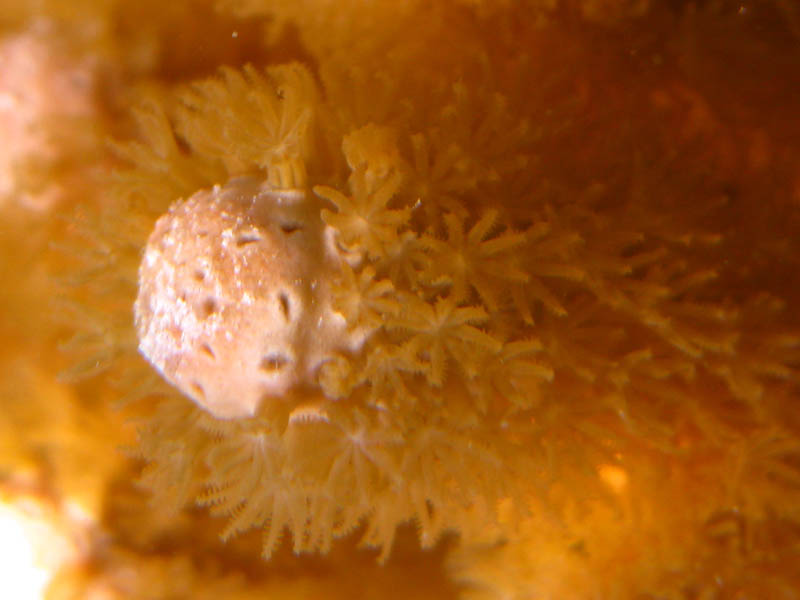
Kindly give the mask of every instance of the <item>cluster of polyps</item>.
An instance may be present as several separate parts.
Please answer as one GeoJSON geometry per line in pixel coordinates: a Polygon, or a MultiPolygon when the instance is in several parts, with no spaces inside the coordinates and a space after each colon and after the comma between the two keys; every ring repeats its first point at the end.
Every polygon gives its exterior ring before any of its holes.
{"type": "Polygon", "coordinates": [[[265,399],[283,397],[292,390],[313,387],[319,367],[338,350],[356,350],[365,336],[348,330],[343,316],[332,308],[330,282],[338,271],[340,260],[328,230],[321,221],[319,204],[302,190],[276,190],[252,177],[241,177],[176,203],[158,220],[146,246],[139,273],[139,294],[134,307],[141,352],[167,379],[200,406],[219,418],[252,417],[265,399]]]}

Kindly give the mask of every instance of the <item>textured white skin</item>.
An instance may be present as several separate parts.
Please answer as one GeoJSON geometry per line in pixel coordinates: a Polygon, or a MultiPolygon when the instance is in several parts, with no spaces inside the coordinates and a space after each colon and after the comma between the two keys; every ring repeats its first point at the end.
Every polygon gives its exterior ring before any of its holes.
{"type": "Polygon", "coordinates": [[[284,397],[292,388],[313,386],[317,369],[337,350],[355,350],[363,343],[364,335],[348,333],[344,318],[331,307],[330,281],[338,270],[339,258],[319,215],[321,207],[301,190],[275,191],[251,177],[243,177],[177,202],[158,220],[148,241],[139,272],[139,293],[134,307],[141,353],[176,387],[217,418],[236,418],[254,415],[264,399],[284,397]]]}

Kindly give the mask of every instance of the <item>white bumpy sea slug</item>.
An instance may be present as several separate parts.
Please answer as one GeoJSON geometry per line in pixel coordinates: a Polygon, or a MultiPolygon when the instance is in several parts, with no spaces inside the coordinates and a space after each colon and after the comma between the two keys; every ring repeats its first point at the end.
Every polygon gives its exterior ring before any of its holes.
{"type": "Polygon", "coordinates": [[[332,307],[330,280],[339,269],[341,259],[330,230],[320,219],[320,203],[302,189],[276,189],[254,177],[237,177],[222,186],[196,192],[190,198],[176,202],[157,222],[147,244],[139,272],[139,291],[134,313],[142,354],[172,384],[215,417],[228,419],[253,416],[266,399],[286,398],[289,393],[315,387],[318,368],[339,351],[357,351],[365,340],[365,332],[348,330],[344,317],[332,307]]]}

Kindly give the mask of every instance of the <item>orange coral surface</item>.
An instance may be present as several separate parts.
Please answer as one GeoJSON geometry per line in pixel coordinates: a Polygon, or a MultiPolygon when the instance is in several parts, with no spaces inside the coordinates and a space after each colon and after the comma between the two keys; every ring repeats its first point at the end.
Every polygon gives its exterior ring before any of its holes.
{"type": "MultiPolygon", "coordinates": [[[[800,11],[786,0],[523,0],[515,1],[187,0],[174,3],[49,0],[0,6],[0,268],[5,284],[0,295],[0,496],[5,504],[44,522],[69,547],[51,566],[48,599],[299,598],[654,599],[800,599],[800,260],[800,11]],[[149,254],[181,257],[181,263],[139,268],[156,221],[170,210],[191,220],[191,200],[231,189],[253,190],[300,219],[273,230],[270,247],[291,247],[314,281],[292,283],[285,255],[247,257],[195,230],[169,233],[186,247],[149,254]],[[242,387],[219,378],[246,356],[260,357],[259,336],[288,339],[280,359],[262,364],[280,391],[256,397],[263,374],[247,370],[247,410],[213,411],[167,384],[158,371],[195,374],[205,364],[222,396],[242,387]],[[153,271],[171,300],[151,335],[203,360],[148,356],[134,326],[134,302],[153,271]],[[270,299],[275,281],[303,292],[278,298],[288,324],[266,323],[243,303],[229,307],[218,298],[270,299]],[[219,273],[212,304],[179,288],[197,274],[219,273]],[[158,324],[190,321],[199,332],[213,318],[214,347],[158,324]],[[327,343],[314,345],[322,330],[319,294],[324,292],[327,343]],[[295,361],[306,366],[300,378],[279,375],[295,361]]],[[[251,222],[227,211],[205,229],[225,236],[227,223],[251,222]]]]}

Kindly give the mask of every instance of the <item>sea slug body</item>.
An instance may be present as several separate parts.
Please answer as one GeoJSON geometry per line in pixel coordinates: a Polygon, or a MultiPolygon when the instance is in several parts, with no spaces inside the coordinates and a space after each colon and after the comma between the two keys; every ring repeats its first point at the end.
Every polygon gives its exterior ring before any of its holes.
{"type": "Polygon", "coordinates": [[[141,353],[174,385],[217,418],[252,417],[265,397],[283,397],[292,388],[313,385],[317,369],[337,350],[356,348],[364,339],[358,332],[347,331],[344,317],[331,307],[329,279],[338,269],[338,255],[326,240],[324,223],[303,190],[275,190],[253,177],[239,177],[213,189],[198,191],[188,199],[176,202],[157,222],[146,247],[139,273],[139,294],[134,308],[141,353]]]}

